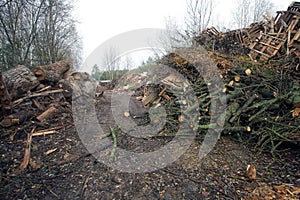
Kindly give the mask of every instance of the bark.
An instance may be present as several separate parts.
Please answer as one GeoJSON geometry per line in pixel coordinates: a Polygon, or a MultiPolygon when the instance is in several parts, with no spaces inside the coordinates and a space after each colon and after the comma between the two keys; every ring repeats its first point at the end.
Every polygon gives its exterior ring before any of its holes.
{"type": "Polygon", "coordinates": [[[8,70],[10,71],[3,72],[3,77],[7,87],[8,92],[11,96],[12,99],[16,99],[18,97],[22,96],[28,92],[35,88],[39,85],[39,81],[38,80],[35,76],[26,66],[20,65],[18,67],[8,70]]]}
{"type": "Polygon", "coordinates": [[[5,81],[4,81],[2,73],[0,71],[0,101],[2,106],[2,110],[4,114],[9,113],[12,107],[12,104],[10,94],[8,93],[5,81]]]}

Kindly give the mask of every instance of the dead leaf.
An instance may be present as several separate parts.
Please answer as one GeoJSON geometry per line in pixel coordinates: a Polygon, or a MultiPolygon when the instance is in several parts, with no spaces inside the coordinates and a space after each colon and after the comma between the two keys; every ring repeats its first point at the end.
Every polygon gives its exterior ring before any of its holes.
{"type": "Polygon", "coordinates": [[[292,116],[294,117],[292,118],[299,117],[300,115],[300,108],[295,108],[297,109],[293,110],[292,116]]]}
{"type": "Polygon", "coordinates": [[[244,172],[244,176],[248,178],[254,180],[252,179],[256,179],[256,167],[255,169],[254,165],[250,165],[252,164],[248,165],[245,174],[244,172]]]}
{"type": "Polygon", "coordinates": [[[43,162],[34,161],[31,159],[30,158],[29,164],[32,169],[36,170],[41,168],[43,164],[41,163],[43,162]]]}
{"type": "Polygon", "coordinates": [[[67,159],[70,155],[68,152],[62,157],[65,159],[67,159]]]}

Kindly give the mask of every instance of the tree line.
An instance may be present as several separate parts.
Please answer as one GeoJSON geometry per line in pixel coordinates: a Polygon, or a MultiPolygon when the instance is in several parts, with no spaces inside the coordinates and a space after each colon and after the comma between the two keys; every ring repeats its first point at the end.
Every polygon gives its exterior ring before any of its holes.
{"type": "MultiPolygon", "coordinates": [[[[166,18],[165,25],[165,31],[161,36],[158,41],[164,48],[162,53],[166,53],[170,52],[177,47],[190,46],[190,39],[196,36],[210,26],[220,26],[220,24],[216,24],[216,16],[217,0],[186,0],[186,13],[183,25],[178,23],[171,17],[166,18]]],[[[226,31],[233,28],[244,28],[250,25],[251,23],[260,21],[271,16],[269,15],[274,13],[274,4],[269,0],[235,0],[235,8],[231,11],[232,19],[231,27],[226,27],[226,31]]],[[[118,57],[118,53],[116,47],[107,48],[106,53],[102,57],[102,62],[99,67],[98,65],[93,66],[92,75],[95,79],[101,80],[103,78],[111,80],[115,78],[116,71],[120,70],[120,66],[123,64],[118,57]],[[105,76],[101,76],[101,74],[105,74],[105,76]]],[[[125,64],[126,67],[129,64],[125,64]]]]}
{"type": "Polygon", "coordinates": [[[76,22],[72,16],[73,4],[73,0],[0,0],[0,63],[1,71],[6,70],[20,64],[30,67],[41,65],[49,64],[63,59],[67,59],[73,62],[75,66],[80,63],[81,49],[81,41],[76,30],[76,22]]]}
{"type": "MultiPolygon", "coordinates": [[[[235,0],[235,6],[232,11],[232,21],[230,25],[232,27],[227,27],[227,29],[234,28],[244,28],[248,26],[252,23],[257,22],[263,20],[266,16],[270,17],[269,15],[274,14],[274,4],[269,0],[235,0]]],[[[217,0],[186,0],[186,4],[187,6],[185,22],[186,31],[193,36],[199,34],[202,30],[206,29],[209,25],[220,26],[220,24],[216,24],[215,18],[213,17],[216,13],[217,4],[217,0]]]]}

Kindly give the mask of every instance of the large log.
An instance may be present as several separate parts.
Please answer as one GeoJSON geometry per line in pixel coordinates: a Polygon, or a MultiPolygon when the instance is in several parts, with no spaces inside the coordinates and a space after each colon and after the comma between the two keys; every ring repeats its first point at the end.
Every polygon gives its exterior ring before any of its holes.
{"type": "Polygon", "coordinates": [[[5,114],[9,113],[12,107],[11,97],[10,96],[7,90],[7,87],[5,81],[4,81],[2,73],[0,71],[0,102],[2,106],[3,115],[4,114],[5,114]]]}
{"type": "Polygon", "coordinates": [[[40,84],[38,80],[35,76],[26,66],[20,65],[17,67],[9,70],[5,72],[3,72],[3,77],[7,87],[8,92],[11,96],[12,99],[15,99],[25,94],[35,88],[40,84]]]}
{"type": "Polygon", "coordinates": [[[43,66],[40,66],[34,69],[33,71],[35,75],[38,79],[40,81],[48,81],[53,83],[57,83],[60,80],[64,78],[65,73],[69,70],[71,66],[70,62],[66,61],[60,61],[58,62],[43,66]]]}

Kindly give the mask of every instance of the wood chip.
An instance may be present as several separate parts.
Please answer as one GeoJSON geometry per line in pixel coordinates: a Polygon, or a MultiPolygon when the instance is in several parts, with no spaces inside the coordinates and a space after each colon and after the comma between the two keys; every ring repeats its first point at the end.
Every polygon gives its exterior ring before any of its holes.
{"type": "Polygon", "coordinates": [[[251,69],[246,69],[248,70],[245,70],[246,75],[249,76],[253,73],[252,72],[251,69]]]}

